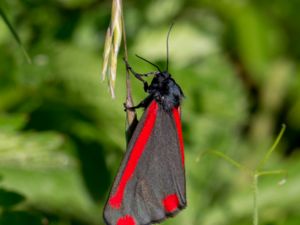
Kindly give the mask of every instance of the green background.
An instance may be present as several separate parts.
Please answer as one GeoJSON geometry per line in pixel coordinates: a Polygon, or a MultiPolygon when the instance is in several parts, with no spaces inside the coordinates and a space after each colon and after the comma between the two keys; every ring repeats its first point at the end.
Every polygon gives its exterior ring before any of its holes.
{"type": "MultiPolygon", "coordinates": [[[[300,157],[299,152],[300,116],[300,78],[299,73],[300,41],[300,0],[251,1],[243,0],[158,0],[144,1],[123,1],[130,63],[139,72],[150,71],[154,69],[133,55],[138,54],[164,67],[166,58],[165,43],[167,31],[174,20],[175,25],[170,36],[170,60],[169,71],[181,86],[185,94],[182,119],[185,143],[188,207],[173,219],[167,220],[164,224],[183,225],[240,225],[252,223],[252,179],[245,173],[238,170],[223,160],[211,155],[200,156],[206,151],[217,150],[235,159],[245,166],[254,168],[273,142],[283,123],[287,124],[287,129],[276,151],[266,165],[266,169],[285,169],[289,174],[285,185],[277,185],[283,176],[262,177],[259,182],[259,213],[260,225],[298,225],[300,221],[300,157]]],[[[0,225],[102,225],[102,211],[108,192],[125,150],[125,115],[122,104],[125,100],[125,69],[121,59],[124,52],[120,52],[115,100],[111,99],[106,82],[101,82],[102,56],[105,34],[110,21],[111,1],[91,0],[1,0],[0,6],[18,34],[32,59],[32,65],[28,63],[4,20],[0,19],[0,225]]],[[[141,83],[132,79],[135,104],[145,97],[141,83]]]]}

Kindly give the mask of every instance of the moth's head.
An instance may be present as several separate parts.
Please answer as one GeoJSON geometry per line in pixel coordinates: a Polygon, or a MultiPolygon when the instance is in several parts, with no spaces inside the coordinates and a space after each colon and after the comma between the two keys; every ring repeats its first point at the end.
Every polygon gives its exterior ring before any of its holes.
{"type": "Polygon", "coordinates": [[[171,75],[168,71],[164,71],[162,72],[157,72],[155,75],[155,76],[160,82],[164,82],[163,81],[168,79],[172,76],[171,75]]]}

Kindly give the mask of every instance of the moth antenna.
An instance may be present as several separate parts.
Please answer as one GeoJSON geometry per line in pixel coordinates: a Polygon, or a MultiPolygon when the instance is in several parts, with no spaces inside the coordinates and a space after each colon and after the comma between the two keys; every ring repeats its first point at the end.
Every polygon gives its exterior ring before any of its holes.
{"type": "Polygon", "coordinates": [[[159,66],[146,59],[136,54],[136,58],[137,57],[150,64],[157,68],[160,73],[161,71],[159,67],[157,67],[159,66]]]}
{"type": "Polygon", "coordinates": [[[166,42],[166,46],[167,60],[166,71],[168,71],[169,59],[169,39],[170,33],[173,27],[174,23],[175,22],[173,22],[170,27],[168,32],[166,42]]]}

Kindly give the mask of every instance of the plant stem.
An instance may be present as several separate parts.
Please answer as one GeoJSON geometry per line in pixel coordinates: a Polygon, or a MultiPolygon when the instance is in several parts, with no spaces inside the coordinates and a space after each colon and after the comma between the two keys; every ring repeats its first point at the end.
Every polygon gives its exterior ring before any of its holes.
{"type": "Polygon", "coordinates": [[[271,171],[263,171],[257,172],[257,176],[261,176],[272,175],[284,175],[286,178],[287,174],[287,171],[285,170],[273,170],[271,171]]]}
{"type": "Polygon", "coordinates": [[[32,61],[28,53],[23,45],[21,40],[18,34],[8,19],[6,15],[2,9],[0,5],[0,17],[2,17],[2,18],[9,29],[15,40],[18,44],[28,63],[31,64],[32,64],[32,61]]]}
{"type": "Polygon", "coordinates": [[[268,160],[275,149],[280,141],[280,139],[281,139],[286,128],[286,125],[284,124],[282,124],[282,127],[279,134],[278,135],[275,141],[271,147],[267,152],[264,157],[258,165],[257,170],[259,170],[263,168],[265,164],[268,160]]]}
{"type": "MultiPolygon", "coordinates": [[[[126,138],[128,144],[134,129],[137,124],[137,118],[135,110],[127,110],[126,113],[126,138]]],[[[134,106],[133,100],[132,98],[131,89],[130,76],[128,68],[125,65],[126,69],[126,99],[125,104],[130,107],[134,106]]],[[[127,43],[125,26],[124,13],[123,8],[123,4],[122,7],[122,15],[121,13],[122,27],[123,38],[124,48],[124,57],[127,62],[128,60],[128,56],[127,43]]]]}
{"type": "Polygon", "coordinates": [[[258,176],[256,171],[253,175],[253,225],[258,225],[258,176]]]}

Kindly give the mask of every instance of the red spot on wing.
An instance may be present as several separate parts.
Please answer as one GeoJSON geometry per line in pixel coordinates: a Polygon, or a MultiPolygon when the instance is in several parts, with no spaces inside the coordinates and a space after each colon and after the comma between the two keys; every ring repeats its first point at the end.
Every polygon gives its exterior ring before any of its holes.
{"type": "Polygon", "coordinates": [[[179,111],[180,109],[179,107],[177,108],[173,108],[173,116],[175,121],[176,129],[177,127],[177,132],[179,140],[180,149],[182,161],[182,165],[184,166],[184,146],[182,133],[181,122],[179,111]]]}
{"type": "Polygon", "coordinates": [[[162,200],[164,201],[162,201],[165,211],[168,213],[170,213],[176,210],[179,206],[179,202],[178,198],[176,194],[171,194],[167,196],[162,200]]]}
{"type": "Polygon", "coordinates": [[[140,158],[145,148],[145,146],[149,138],[155,123],[158,106],[158,105],[154,100],[149,106],[148,110],[144,124],[144,126],[141,131],[139,136],[136,141],[130,154],[129,159],[123,173],[116,191],[114,195],[110,198],[109,203],[111,207],[116,208],[120,208],[126,186],[128,182],[131,178],[134,172],[140,158]]]}
{"type": "Polygon", "coordinates": [[[119,218],[116,225],[136,225],[135,221],[133,217],[129,215],[125,215],[124,217],[119,218]]]}

